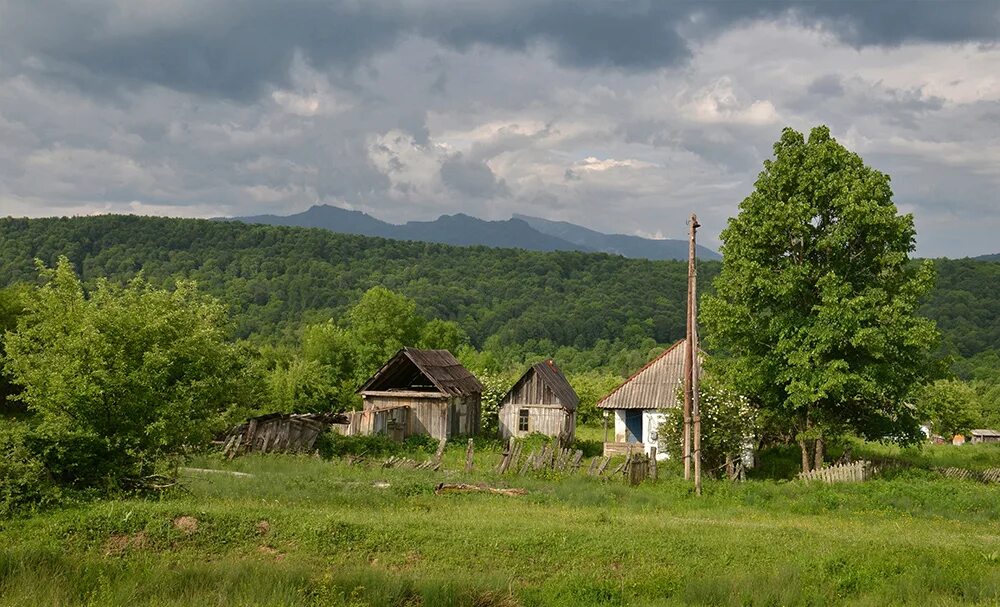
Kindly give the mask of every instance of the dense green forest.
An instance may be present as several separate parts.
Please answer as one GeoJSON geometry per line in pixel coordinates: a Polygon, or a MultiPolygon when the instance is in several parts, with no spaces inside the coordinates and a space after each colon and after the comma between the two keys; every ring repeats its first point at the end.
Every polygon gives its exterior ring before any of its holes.
{"type": "MultiPolygon", "coordinates": [[[[686,263],[629,259],[611,255],[570,252],[545,253],[481,247],[462,247],[336,234],[321,230],[194,220],[123,216],[0,220],[0,285],[37,281],[34,259],[53,265],[60,254],[69,257],[87,285],[100,277],[123,282],[141,271],[152,284],[169,287],[179,278],[194,279],[200,288],[229,305],[237,323],[236,336],[260,342],[294,342],[303,323],[339,318],[372,286],[383,286],[414,299],[422,317],[456,321],[476,347],[495,351],[552,353],[561,346],[602,351],[669,343],[683,337],[686,263]]],[[[937,259],[937,284],[920,309],[923,314],[935,320],[943,335],[942,353],[989,362],[1000,347],[1000,262],[937,259]]],[[[700,264],[701,291],[708,291],[719,268],[718,261],[700,264]]]]}

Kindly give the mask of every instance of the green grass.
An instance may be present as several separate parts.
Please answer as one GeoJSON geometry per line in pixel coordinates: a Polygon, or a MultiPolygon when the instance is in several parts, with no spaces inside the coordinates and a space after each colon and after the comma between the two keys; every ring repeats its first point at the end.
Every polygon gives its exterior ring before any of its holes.
{"type": "Polygon", "coordinates": [[[634,488],[581,476],[497,477],[488,469],[499,455],[484,449],[477,453],[477,472],[461,473],[462,445],[451,445],[442,471],[383,469],[291,456],[246,457],[229,462],[206,455],[190,465],[251,473],[252,477],[186,473],[186,490],[158,500],[106,500],[53,510],[33,517],[0,522],[0,605],[768,605],[997,604],[1000,600],[1000,490],[993,486],[926,476],[836,486],[768,481],[741,483],[708,482],[700,500],[683,481],[668,479],[634,488]],[[524,497],[471,494],[434,495],[434,484],[444,481],[480,481],[528,489],[524,497]],[[196,530],[180,530],[174,523],[180,516],[197,519],[196,530]]]}

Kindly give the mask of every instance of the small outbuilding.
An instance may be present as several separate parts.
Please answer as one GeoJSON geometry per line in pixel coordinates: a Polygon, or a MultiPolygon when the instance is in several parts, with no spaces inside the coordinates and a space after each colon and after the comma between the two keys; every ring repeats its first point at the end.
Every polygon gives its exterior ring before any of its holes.
{"type": "MultiPolygon", "coordinates": [[[[666,420],[662,410],[683,406],[683,400],[678,394],[684,382],[684,362],[686,350],[686,340],[680,340],[643,367],[601,400],[596,407],[614,415],[614,441],[605,441],[604,446],[605,455],[625,453],[629,448],[642,448],[648,455],[650,448],[658,445],[658,426],[666,420]]],[[[699,355],[699,374],[702,357],[699,355]]]]}
{"type": "Polygon", "coordinates": [[[576,413],[580,399],[564,375],[551,359],[534,364],[526,371],[501,400],[499,414],[499,426],[501,437],[506,440],[512,436],[521,437],[533,433],[539,433],[560,438],[564,442],[572,441],[575,435],[576,413]]]}
{"type": "Polygon", "coordinates": [[[448,350],[423,350],[407,347],[399,351],[362,385],[358,392],[363,397],[363,408],[359,419],[352,421],[352,434],[388,434],[398,440],[417,434],[426,434],[438,439],[477,434],[481,426],[481,398],[483,386],[448,350]]]}
{"type": "Polygon", "coordinates": [[[991,429],[974,429],[970,431],[971,438],[971,442],[975,444],[980,443],[1000,443],[1000,431],[991,429]]]}

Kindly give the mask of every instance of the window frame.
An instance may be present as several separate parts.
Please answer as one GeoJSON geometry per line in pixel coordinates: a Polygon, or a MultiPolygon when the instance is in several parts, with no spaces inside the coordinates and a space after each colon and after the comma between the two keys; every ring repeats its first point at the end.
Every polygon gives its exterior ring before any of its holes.
{"type": "Polygon", "coordinates": [[[518,432],[529,432],[530,424],[530,410],[527,408],[519,408],[518,413],[518,432]]]}

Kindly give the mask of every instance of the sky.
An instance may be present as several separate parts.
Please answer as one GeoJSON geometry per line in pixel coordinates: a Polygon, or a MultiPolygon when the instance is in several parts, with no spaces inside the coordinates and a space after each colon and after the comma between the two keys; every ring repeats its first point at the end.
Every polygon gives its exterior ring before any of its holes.
{"type": "Polygon", "coordinates": [[[77,0],[0,0],[0,215],[35,216],[128,213],[199,217],[298,212],[319,203],[360,210],[394,223],[460,212],[493,220],[519,213],[578,223],[601,231],[661,238],[684,238],[688,214],[699,213],[702,243],[717,248],[719,233],[747,195],[784,126],[804,132],[825,123],[840,142],[891,177],[897,207],[916,216],[918,255],[958,257],[1000,251],[1000,1],[688,2],[597,0],[77,0]]]}

